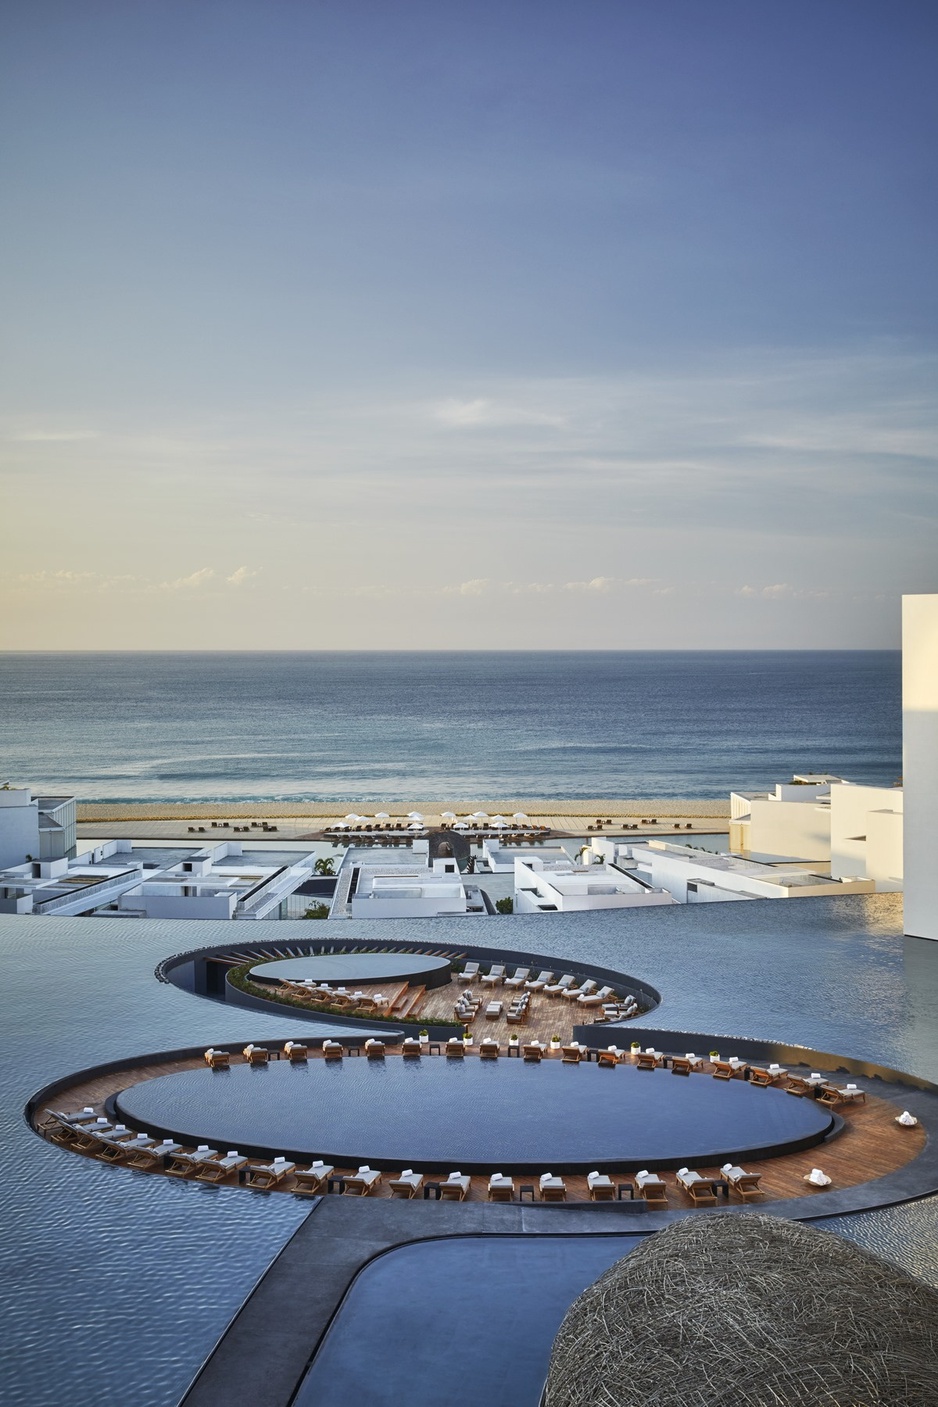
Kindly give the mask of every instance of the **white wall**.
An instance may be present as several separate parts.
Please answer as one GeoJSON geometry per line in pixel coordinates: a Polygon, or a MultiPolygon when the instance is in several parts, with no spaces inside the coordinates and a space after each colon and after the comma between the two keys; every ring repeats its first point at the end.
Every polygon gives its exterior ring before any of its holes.
{"type": "Polygon", "coordinates": [[[751,854],[803,860],[815,863],[827,862],[830,857],[830,812],[826,803],[820,804],[814,800],[794,801],[759,798],[752,801],[749,831],[749,850],[751,854]]]}
{"type": "Polygon", "coordinates": [[[908,935],[938,940],[938,865],[934,856],[938,833],[938,594],[903,597],[903,785],[905,804],[904,839],[904,927],[908,935]]]}
{"type": "Polygon", "coordinates": [[[832,878],[867,877],[877,881],[877,889],[894,891],[902,889],[902,827],[903,793],[901,789],[840,783],[831,786],[831,874],[832,878]]]}
{"type": "Polygon", "coordinates": [[[29,788],[7,789],[0,788],[0,870],[26,863],[27,855],[38,860],[40,852],[38,816],[38,803],[32,799],[29,788]]]}

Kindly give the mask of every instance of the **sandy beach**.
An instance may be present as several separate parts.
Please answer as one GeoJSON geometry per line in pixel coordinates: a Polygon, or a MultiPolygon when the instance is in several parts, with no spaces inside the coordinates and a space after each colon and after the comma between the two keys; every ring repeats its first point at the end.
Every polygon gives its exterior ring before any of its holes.
{"type": "Polygon", "coordinates": [[[429,827],[439,826],[444,809],[462,817],[480,811],[509,818],[522,811],[533,824],[545,825],[555,832],[581,834],[601,819],[612,832],[643,821],[670,828],[680,825],[698,830],[723,830],[729,822],[729,799],[603,800],[512,799],[441,802],[371,803],[366,806],[341,803],[192,804],[182,803],[79,803],[78,812],[79,831],[86,836],[101,835],[145,837],[189,835],[189,827],[196,823],[273,821],[284,838],[317,833],[354,813],[370,818],[380,811],[386,812],[392,821],[405,821],[410,811],[420,812],[429,827]]]}

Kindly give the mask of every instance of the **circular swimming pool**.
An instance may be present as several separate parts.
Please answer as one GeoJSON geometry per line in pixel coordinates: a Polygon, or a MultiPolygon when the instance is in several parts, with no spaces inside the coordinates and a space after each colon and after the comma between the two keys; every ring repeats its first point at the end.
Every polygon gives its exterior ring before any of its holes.
{"type": "Polygon", "coordinates": [[[343,1167],[365,1163],[382,1169],[541,1172],[708,1166],[789,1152],[820,1142],[835,1126],[831,1112],[811,1101],[736,1080],[720,1082],[702,1074],[681,1078],[664,1071],[644,1072],[626,1064],[609,1070],[590,1063],[565,1064],[555,1058],[533,1065],[518,1059],[388,1058],[381,1060],[347,1057],[340,1062],[274,1063],[260,1068],[239,1064],[224,1072],[197,1070],[157,1077],[124,1090],[116,1098],[118,1112],[132,1125],[181,1140],[250,1153],[323,1158],[343,1167]]]}
{"type": "Polygon", "coordinates": [[[264,982],[298,981],[311,980],[332,985],[349,985],[380,982],[409,982],[430,987],[442,985],[450,979],[450,959],[419,953],[368,953],[358,952],[307,956],[262,963],[251,969],[249,977],[264,982]]]}

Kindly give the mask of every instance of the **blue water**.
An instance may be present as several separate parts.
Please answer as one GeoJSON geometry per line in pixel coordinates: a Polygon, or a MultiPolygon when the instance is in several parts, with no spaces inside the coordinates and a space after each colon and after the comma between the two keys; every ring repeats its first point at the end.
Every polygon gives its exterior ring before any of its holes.
{"type": "Polygon", "coordinates": [[[608,798],[725,797],[731,787],[762,788],[801,770],[830,770],[857,782],[892,785],[901,768],[900,656],[898,652],[328,653],[0,654],[0,754],[4,776],[92,800],[369,801],[519,798],[608,798]]]}
{"type": "MultiPolygon", "coordinates": [[[[309,1208],[288,1197],[185,1185],[75,1157],[37,1139],[23,1121],[22,1107],[36,1087],[77,1067],[182,1045],[303,1038],[288,1018],[216,1004],[153,979],[154,964],[171,953],[232,939],[227,923],[0,917],[0,1117],[5,1159],[0,1188],[0,1379],[4,1404],[68,1402],[74,1407],[128,1399],[144,1407],[171,1407],[264,1267],[309,1208]]],[[[524,948],[562,960],[569,957],[634,973],[662,991],[662,1006],[648,1018],[652,1026],[757,1036],[865,1057],[938,1080],[938,944],[901,937],[901,897],[881,895],[579,914],[517,916],[508,924],[482,917],[426,921],[428,941],[524,948]]],[[[938,1285],[938,1196],[910,1204],[830,1222],[832,1230],[868,1246],[938,1285]]],[[[323,937],[374,938],[369,924],[350,921],[321,924],[323,937]]],[[[412,939],[412,924],[388,920],[387,941],[412,939]]],[[[279,925],[277,939],[308,938],[308,924],[279,925]]]]}

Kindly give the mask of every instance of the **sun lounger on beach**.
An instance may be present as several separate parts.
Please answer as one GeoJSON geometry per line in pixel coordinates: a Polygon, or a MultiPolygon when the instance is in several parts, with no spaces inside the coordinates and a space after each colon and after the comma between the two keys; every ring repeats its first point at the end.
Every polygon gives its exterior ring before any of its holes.
{"type": "Polygon", "coordinates": [[[200,1181],[220,1183],[233,1174],[238,1172],[247,1165],[248,1159],[236,1150],[230,1150],[224,1157],[204,1163],[195,1170],[195,1178],[200,1181]]]}
{"type": "Polygon", "coordinates": [[[471,1181],[470,1177],[457,1172],[451,1172],[446,1180],[440,1184],[440,1199],[461,1201],[466,1199],[470,1189],[471,1181]]]}
{"type": "Polygon", "coordinates": [[[398,1177],[389,1181],[388,1185],[391,1190],[391,1198],[406,1199],[412,1199],[421,1188],[424,1180],[422,1174],[416,1173],[409,1169],[404,1169],[398,1177]]]}
{"type": "Polygon", "coordinates": [[[380,1171],[372,1169],[366,1165],[362,1165],[356,1174],[345,1178],[343,1191],[345,1195],[356,1196],[366,1196],[380,1183],[382,1175],[380,1171]]]}
{"type": "Polygon", "coordinates": [[[488,1197],[489,1201],[508,1202],[513,1201],[514,1193],[514,1183],[512,1178],[499,1173],[494,1173],[489,1177],[488,1188],[488,1197]]]}
{"type": "Polygon", "coordinates": [[[615,1186],[610,1177],[606,1174],[595,1171],[589,1173],[587,1177],[588,1193],[591,1201],[611,1201],[615,1199],[615,1186]]]}
{"type": "Polygon", "coordinates": [[[542,970],[538,975],[536,979],[525,981],[524,985],[526,990],[530,992],[535,992],[544,990],[548,984],[553,982],[556,973],[546,970],[542,970]]]}
{"type": "Polygon", "coordinates": [[[566,1201],[567,1190],[563,1179],[546,1172],[539,1179],[538,1184],[541,1200],[547,1202],[559,1202],[566,1201]]]}
{"type": "Polygon", "coordinates": [[[327,1180],[334,1172],[334,1166],[325,1164],[322,1160],[316,1160],[306,1169],[294,1169],[295,1191],[301,1193],[314,1195],[320,1193],[327,1180]]]}
{"type": "Polygon", "coordinates": [[[230,1053],[226,1051],[209,1048],[204,1053],[204,1058],[206,1063],[210,1068],[227,1070],[230,1065],[230,1053]]]}
{"type": "Polygon", "coordinates": [[[707,1178],[695,1171],[687,1168],[678,1169],[676,1177],[678,1183],[690,1197],[694,1205],[716,1205],[717,1199],[717,1179],[707,1178]]]}
{"type": "Polygon", "coordinates": [[[641,1170],[636,1175],[634,1181],[634,1188],[650,1207],[667,1208],[668,1204],[666,1185],[660,1177],[645,1170],[641,1170]]]}

